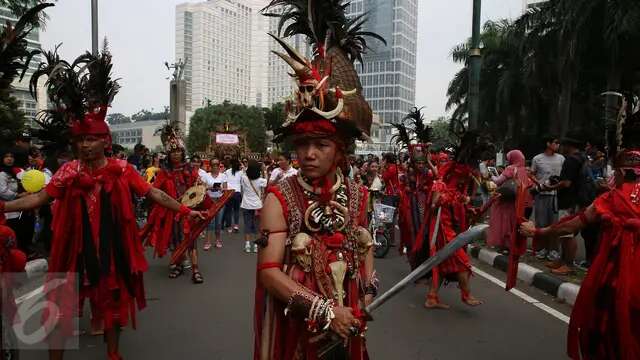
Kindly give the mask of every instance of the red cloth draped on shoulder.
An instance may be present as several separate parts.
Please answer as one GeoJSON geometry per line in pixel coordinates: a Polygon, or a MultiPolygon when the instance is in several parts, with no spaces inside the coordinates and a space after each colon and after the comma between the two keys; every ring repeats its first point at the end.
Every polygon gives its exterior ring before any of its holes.
{"type": "Polygon", "coordinates": [[[631,202],[631,195],[638,185],[627,183],[622,186],[598,197],[593,204],[602,224],[600,245],[595,260],[583,282],[572,313],[568,337],[568,354],[573,359],[600,360],[609,359],[632,360],[640,360],[640,205],[631,202]]]}
{"type": "MultiPolygon", "coordinates": [[[[135,306],[141,309],[146,306],[142,276],[148,267],[138,233],[131,193],[144,197],[151,188],[132,166],[121,160],[108,159],[107,165],[90,174],[77,160],[64,164],[53,177],[44,190],[54,199],[52,229],[53,236],[46,292],[50,301],[61,307],[62,319],[69,320],[77,315],[77,289],[81,289],[81,296],[92,297],[96,302],[107,329],[111,328],[117,320],[120,326],[126,326],[130,318],[135,328],[135,306]],[[114,222],[119,228],[115,230],[120,238],[131,275],[133,293],[129,293],[121,278],[115,273],[112,257],[111,272],[107,277],[101,276],[98,286],[87,288],[84,283],[77,284],[76,274],[79,257],[83,251],[83,199],[86,206],[95,249],[100,249],[100,195],[104,190],[109,197],[114,222]],[[66,274],[67,284],[59,287],[55,285],[60,275],[66,274]],[[112,292],[119,290],[120,301],[114,300],[112,292]]],[[[63,321],[63,331],[71,331],[70,323],[63,321]]]]}
{"type": "MultiPolygon", "coordinates": [[[[161,257],[165,256],[170,246],[173,235],[173,227],[175,223],[177,214],[173,211],[156,204],[154,204],[148,217],[147,222],[140,232],[145,245],[154,247],[154,256],[161,257]]],[[[161,190],[174,199],[179,199],[183,192],[195,184],[198,179],[197,169],[175,170],[162,169],[157,174],[153,186],[161,190]]]]}

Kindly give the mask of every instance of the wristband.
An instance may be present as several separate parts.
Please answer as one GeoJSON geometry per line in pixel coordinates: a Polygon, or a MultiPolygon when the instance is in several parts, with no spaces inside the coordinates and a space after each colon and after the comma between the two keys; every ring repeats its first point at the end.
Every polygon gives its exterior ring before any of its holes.
{"type": "Polygon", "coordinates": [[[179,210],[178,213],[182,216],[188,216],[191,212],[192,210],[186,206],[185,205],[181,205],[179,210]]]}

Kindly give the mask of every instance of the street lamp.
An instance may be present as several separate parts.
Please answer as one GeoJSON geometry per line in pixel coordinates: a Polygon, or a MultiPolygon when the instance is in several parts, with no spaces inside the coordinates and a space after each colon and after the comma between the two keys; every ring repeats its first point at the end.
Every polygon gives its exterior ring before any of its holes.
{"type": "Polygon", "coordinates": [[[469,51],[469,65],[470,69],[469,92],[469,129],[474,130],[478,128],[480,107],[480,84],[481,62],[480,37],[481,5],[481,0],[473,0],[473,20],[471,49],[469,51]]]}
{"type": "Polygon", "coordinates": [[[91,0],[91,7],[92,29],[92,52],[96,57],[98,54],[98,0],[91,0]]]}

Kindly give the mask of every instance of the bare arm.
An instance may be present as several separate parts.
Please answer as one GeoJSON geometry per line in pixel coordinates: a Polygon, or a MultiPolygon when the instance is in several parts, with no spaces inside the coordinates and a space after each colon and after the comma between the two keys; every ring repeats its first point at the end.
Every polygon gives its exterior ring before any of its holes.
{"type": "Polygon", "coordinates": [[[535,225],[531,222],[524,223],[521,225],[520,232],[526,236],[535,236],[535,235],[543,237],[557,238],[563,236],[575,234],[591,223],[598,222],[599,217],[594,207],[590,206],[585,212],[583,217],[576,217],[569,221],[564,222],[545,228],[536,230],[535,225]]]}
{"type": "Polygon", "coordinates": [[[4,208],[5,212],[23,211],[32,210],[41,207],[47,204],[50,198],[50,197],[46,191],[40,191],[40,192],[33,194],[11,201],[5,203],[4,208]]]}
{"type": "MultiPolygon", "coordinates": [[[[290,278],[280,268],[270,268],[259,271],[258,280],[268,292],[283,302],[287,302],[289,298],[297,292],[306,292],[304,288],[290,278]]],[[[282,208],[276,197],[272,194],[267,194],[264,205],[261,211],[261,228],[273,232],[282,231],[288,228],[284,217],[282,208]]],[[[258,264],[275,263],[282,264],[284,260],[287,233],[275,233],[268,236],[268,244],[265,248],[261,249],[258,255],[258,264]]]]}
{"type": "Polygon", "coordinates": [[[148,198],[159,205],[176,212],[180,212],[181,205],[178,201],[174,199],[161,190],[157,188],[153,187],[147,194],[147,198],[148,198]]]}

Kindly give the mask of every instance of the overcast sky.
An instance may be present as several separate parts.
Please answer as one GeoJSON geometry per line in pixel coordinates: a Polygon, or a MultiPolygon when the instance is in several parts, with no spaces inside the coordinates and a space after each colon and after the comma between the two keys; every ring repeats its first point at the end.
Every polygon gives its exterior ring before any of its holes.
{"type": "MultiPolygon", "coordinates": [[[[174,61],[174,46],[175,6],[186,0],[99,0],[100,39],[107,37],[114,57],[114,72],[121,80],[122,90],[115,100],[112,111],[129,115],[144,108],[159,111],[169,103],[168,80],[169,73],[164,66],[164,61],[174,61]]],[[[454,46],[469,37],[471,32],[472,0],[419,0],[416,105],[424,107],[429,120],[445,114],[446,92],[447,85],[460,66],[451,62],[450,51],[454,46]]],[[[41,37],[43,48],[48,50],[61,43],[60,54],[66,59],[71,60],[83,52],[91,49],[90,0],[59,0],[56,6],[48,12],[50,19],[41,37]]],[[[483,22],[489,19],[511,18],[519,16],[523,9],[523,0],[483,0],[483,22]]]]}

